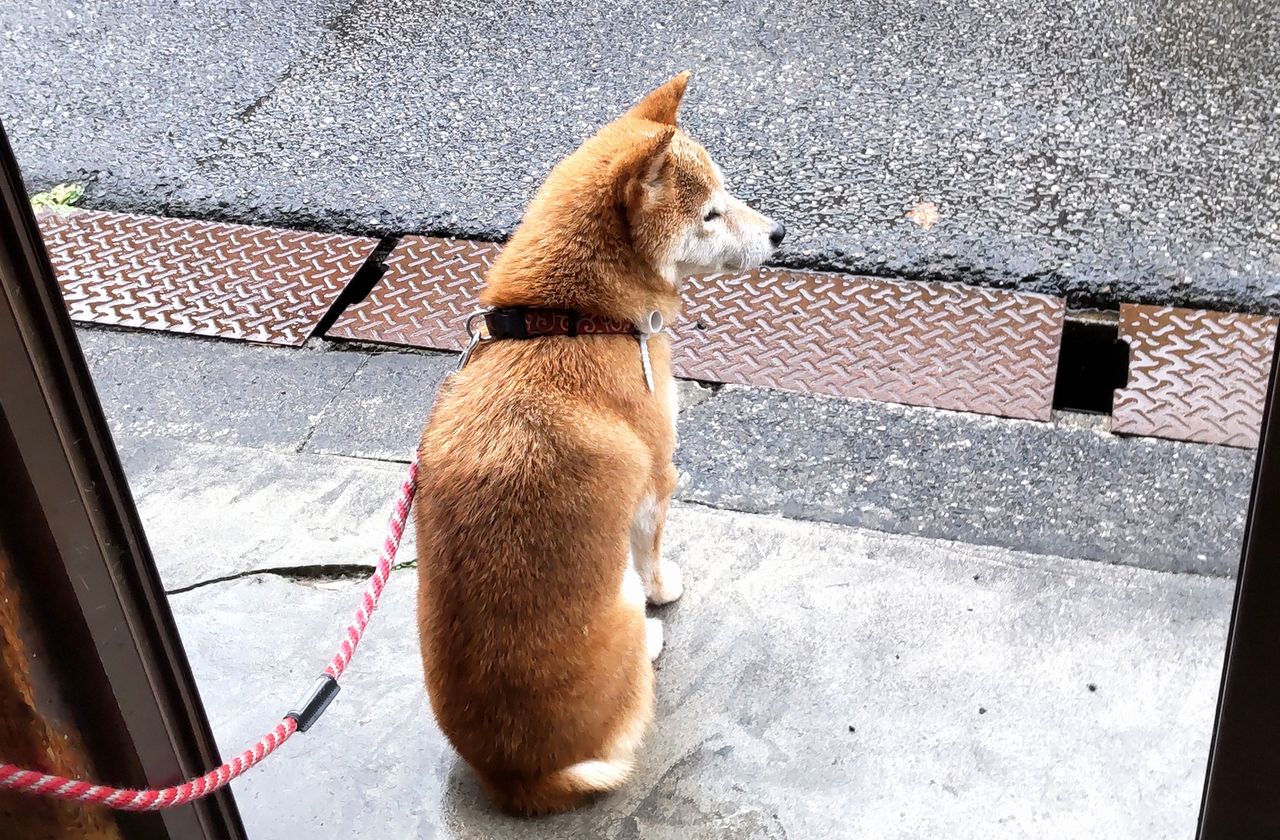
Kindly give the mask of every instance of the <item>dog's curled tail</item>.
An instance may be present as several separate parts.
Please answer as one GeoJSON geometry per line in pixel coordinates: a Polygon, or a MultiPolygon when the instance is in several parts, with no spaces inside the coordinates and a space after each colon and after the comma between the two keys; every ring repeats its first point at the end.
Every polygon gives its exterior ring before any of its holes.
{"type": "Polygon", "coordinates": [[[635,761],[628,759],[623,761],[590,760],[581,762],[533,780],[510,781],[502,785],[491,785],[490,789],[499,805],[509,812],[525,816],[547,815],[569,811],[582,805],[592,795],[613,791],[625,784],[632,772],[635,761]]]}

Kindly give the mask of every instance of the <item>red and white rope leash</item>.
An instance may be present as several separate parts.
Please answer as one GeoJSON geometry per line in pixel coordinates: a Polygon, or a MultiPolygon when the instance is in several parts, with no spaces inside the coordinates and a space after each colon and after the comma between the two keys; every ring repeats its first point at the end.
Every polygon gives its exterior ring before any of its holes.
{"type": "Polygon", "coordinates": [[[102,805],[116,810],[135,811],[153,811],[180,805],[207,795],[223,787],[263,760],[298,731],[307,731],[338,692],[338,680],[349,664],[380,598],[396,556],[414,494],[417,469],[416,459],[411,465],[388,523],[385,540],[375,569],[368,582],[355,615],[337,651],[317,684],[299,710],[289,712],[284,719],[252,746],[228,762],[202,776],[173,787],[143,790],[117,788],[21,768],[0,762],[0,788],[28,794],[102,805]]]}

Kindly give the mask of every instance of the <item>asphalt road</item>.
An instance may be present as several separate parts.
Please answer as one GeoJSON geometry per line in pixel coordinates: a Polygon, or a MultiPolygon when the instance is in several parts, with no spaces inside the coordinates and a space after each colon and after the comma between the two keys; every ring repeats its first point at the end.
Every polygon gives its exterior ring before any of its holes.
{"type": "Polygon", "coordinates": [[[737,191],[789,225],[783,263],[1066,293],[1074,305],[1161,302],[1253,311],[1280,312],[1280,143],[1280,7],[1257,0],[1134,3],[1129,0],[972,0],[968,3],[819,0],[802,4],[775,2],[666,3],[589,0],[580,3],[282,0],[0,0],[0,113],[32,185],[88,178],[92,206],[321,228],[499,238],[512,228],[537,182],[556,159],[652,85],[686,67],[696,74],[684,111],[685,125],[718,156],[737,191]],[[906,217],[922,201],[936,204],[940,219],[928,230],[906,217]]]}

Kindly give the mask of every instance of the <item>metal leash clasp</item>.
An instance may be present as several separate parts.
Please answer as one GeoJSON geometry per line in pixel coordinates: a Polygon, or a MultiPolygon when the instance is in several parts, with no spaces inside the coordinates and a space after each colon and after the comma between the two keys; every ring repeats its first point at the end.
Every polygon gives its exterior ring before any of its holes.
{"type": "Polygon", "coordinates": [[[650,393],[654,393],[654,383],[648,346],[648,342],[651,336],[662,331],[664,324],[662,313],[654,311],[649,313],[644,323],[639,326],[637,337],[639,341],[642,371],[646,385],[650,393]]]}
{"type": "Polygon", "coordinates": [[[474,351],[485,339],[483,332],[474,326],[476,319],[485,317],[486,311],[480,310],[468,316],[465,322],[466,331],[469,337],[468,343],[461,355],[457,366],[453,372],[455,374],[461,371],[468,363],[474,351]]]}

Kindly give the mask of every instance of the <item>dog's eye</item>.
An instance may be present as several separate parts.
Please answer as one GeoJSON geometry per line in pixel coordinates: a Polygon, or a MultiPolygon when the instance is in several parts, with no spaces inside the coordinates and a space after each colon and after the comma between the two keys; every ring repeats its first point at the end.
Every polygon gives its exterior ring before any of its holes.
{"type": "Polygon", "coordinates": [[[708,211],[704,217],[704,222],[710,222],[721,216],[720,211],[713,209],[708,211]]]}

